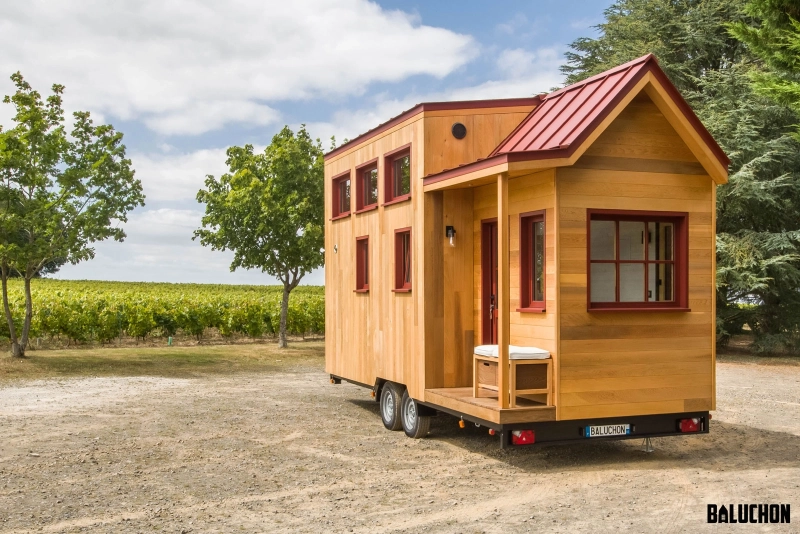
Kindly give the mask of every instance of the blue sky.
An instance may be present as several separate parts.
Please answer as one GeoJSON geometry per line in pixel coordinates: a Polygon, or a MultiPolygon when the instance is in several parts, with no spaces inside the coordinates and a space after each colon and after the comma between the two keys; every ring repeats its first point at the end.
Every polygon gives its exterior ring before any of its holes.
{"type": "MultiPolygon", "coordinates": [[[[134,3],[97,2],[93,4],[18,2],[6,5],[0,18],[0,95],[13,90],[7,76],[18,70],[42,93],[54,82],[66,85],[65,107],[69,110],[90,110],[97,121],[109,122],[124,133],[128,153],[147,194],[147,205],[131,214],[125,243],[99,243],[94,260],[61,269],[58,278],[144,281],[232,283],[275,283],[270,277],[258,271],[229,272],[230,254],[209,251],[190,239],[204,209],[193,200],[206,175],[224,173],[225,148],[250,142],[262,148],[285,123],[295,128],[303,123],[328,149],[330,136],[354,137],[421,101],[516,97],[542,93],[561,84],[560,67],[567,44],[579,36],[591,36],[610,0],[413,2],[350,0],[300,0],[292,2],[235,1],[141,0],[134,3]]],[[[0,124],[10,126],[11,106],[0,104],[0,124]]],[[[309,275],[303,283],[322,284],[322,270],[309,275]]]]}

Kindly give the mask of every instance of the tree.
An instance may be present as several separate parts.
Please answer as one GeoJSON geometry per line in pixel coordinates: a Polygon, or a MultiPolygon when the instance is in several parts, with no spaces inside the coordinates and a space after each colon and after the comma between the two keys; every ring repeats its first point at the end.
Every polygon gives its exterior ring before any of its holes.
{"type": "Polygon", "coordinates": [[[252,145],[228,148],[226,163],[231,171],[218,178],[208,175],[205,182],[206,189],[198,192],[197,201],[206,205],[201,228],[194,232],[194,238],[215,250],[232,250],[235,254],[229,270],[258,268],[281,281],[283,285],[279,333],[279,347],[287,348],[286,327],[290,294],[306,274],[323,265],[324,226],[323,152],[319,140],[313,142],[303,125],[296,135],[286,125],[262,153],[255,153],[252,145]]]}
{"type": "MultiPolygon", "coordinates": [[[[765,69],[752,74],[757,92],[768,96],[800,113],[800,4],[795,0],[750,0],[745,9],[752,18],[751,22],[740,21],[731,25],[731,33],[744,42],[753,53],[764,62],[765,69]]],[[[796,132],[796,138],[800,139],[800,124],[796,132]]]]}
{"type": "Polygon", "coordinates": [[[660,65],[731,159],[729,184],[718,188],[717,219],[717,314],[718,340],[724,344],[747,323],[755,335],[755,349],[764,351],[779,348],[796,348],[800,342],[800,181],[800,147],[790,134],[799,117],[792,109],[758,94],[750,76],[760,67],[756,57],[728,31],[732,24],[755,22],[745,9],[746,0],[617,0],[605,11],[605,21],[596,27],[600,35],[595,38],[582,38],[573,42],[562,70],[571,83],[650,52],[656,53],[660,65]]]}
{"type": "Polygon", "coordinates": [[[4,312],[10,332],[12,357],[24,357],[32,318],[31,281],[48,266],[63,259],[74,264],[94,257],[93,243],[109,238],[122,241],[126,235],[117,223],[126,221],[127,212],[144,203],[141,184],[134,176],[130,160],[126,159],[122,135],[109,125],[94,125],[88,112],[75,112],[71,135],[66,134],[62,104],[63,86],[55,84],[47,101],[25,81],[20,73],[10,76],[16,87],[16,94],[4,97],[4,102],[15,106],[14,127],[4,132],[0,127],[0,274],[4,312]],[[7,282],[13,270],[24,279],[25,311],[20,332],[10,309],[7,282]]]}

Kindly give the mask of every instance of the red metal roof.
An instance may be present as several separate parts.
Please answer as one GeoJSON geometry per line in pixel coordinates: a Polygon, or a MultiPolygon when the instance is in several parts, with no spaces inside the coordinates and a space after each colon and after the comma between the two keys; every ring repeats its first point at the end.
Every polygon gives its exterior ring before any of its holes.
{"type": "Polygon", "coordinates": [[[570,156],[646,73],[652,72],[661,83],[690,122],[713,151],[723,166],[727,167],[729,160],[660,68],[654,55],[649,54],[547,95],[529,115],[489,156],[526,153],[532,159],[570,156]]]}

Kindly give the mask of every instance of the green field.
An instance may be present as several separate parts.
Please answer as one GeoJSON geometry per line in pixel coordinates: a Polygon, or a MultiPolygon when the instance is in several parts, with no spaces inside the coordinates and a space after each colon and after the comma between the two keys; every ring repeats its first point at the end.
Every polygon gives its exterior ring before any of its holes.
{"type": "MultiPolygon", "coordinates": [[[[254,338],[272,335],[278,330],[282,287],[276,286],[145,283],[87,281],[64,281],[44,279],[32,282],[33,312],[31,339],[55,339],[73,342],[94,342],[105,343],[124,337],[143,339],[154,336],[188,335],[200,339],[212,329],[224,338],[243,336],[254,338]]],[[[324,288],[320,286],[300,286],[293,291],[290,298],[287,327],[289,335],[324,334],[324,288]]],[[[21,326],[24,310],[24,297],[22,282],[14,279],[10,284],[10,301],[16,324],[21,326]]],[[[4,318],[0,327],[0,339],[9,338],[7,323],[4,318]]]]}

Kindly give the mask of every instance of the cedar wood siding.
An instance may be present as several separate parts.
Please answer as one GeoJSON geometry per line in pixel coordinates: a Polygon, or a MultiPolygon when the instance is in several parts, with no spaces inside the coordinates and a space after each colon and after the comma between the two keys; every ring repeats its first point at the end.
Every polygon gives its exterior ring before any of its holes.
{"type": "Polygon", "coordinates": [[[659,110],[646,95],[641,94],[621,114],[573,166],[556,169],[559,258],[559,354],[557,403],[558,419],[572,419],[709,410],[714,408],[714,247],[715,185],[659,110]],[[690,312],[587,312],[587,212],[588,208],[689,212],[688,293],[690,312]]]}
{"type": "MultiPolygon", "coordinates": [[[[463,366],[449,365],[452,360],[464,360],[466,338],[471,330],[471,308],[465,312],[469,319],[459,323],[461,348],[456,356],[451,345],[445,365],[445,348],[444,311],[452,305],[452,291],[445,291],[444,258],[453,253],[445,249],[443,215],[446,194],[423,195],[422,176],[485,157],[533,108],[533,104],[504,107],[426,112],[417,114],[345,150],[333,153],[325,160],[325,200],[326,372],[371,386],[379,378],[405,384],[413,398],[423,399],[425,387],[441,387],[445,384],[463,382],[466,376],[463,366]],[[352,208],[355,212],[355,167],[378,157],[379,208],[331,222],[331,178],[351,169],[352,208]],[[411,142],[412,188],[410,201],[384,206],[384,154],[411,142]],[[406,227],[412,227],[412,292],[392,293],[394,278],[394,230],[406,227]],[[356,274],[355,249],[356,238],[369,235],[370,278],[369,293],[355,293],[356,274]],[[467,125],[467,137],[459,141],[452,137],[449,130],[455,121],[467,125]]],[[[469,226],[464,226],[457,238],[465,242],[469,226]]],[[[467,303],[471,301],[471,288],[468,283],[467,303]]],[[[472,347],[468,346],[470,362],[472,347]]]]}

